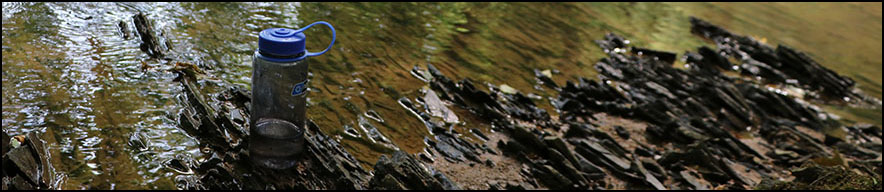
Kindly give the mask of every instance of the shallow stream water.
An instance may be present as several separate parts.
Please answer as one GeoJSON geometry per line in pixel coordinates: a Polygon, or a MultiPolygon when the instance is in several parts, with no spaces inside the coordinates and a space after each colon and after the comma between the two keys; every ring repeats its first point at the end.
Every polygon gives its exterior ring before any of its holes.
{"type": "MultiPolygon", "coordinates": [[[[26,3],[2,2],[2,129],[14,136],[36,130],[46,140],[55,169],[66,176],[61,189],[176,189],[171,176],[178,174],[161,163],[178,155],[200,156],[198,143],[177,127],[177,119],[182,106],[176,98],[183,90],[173,79],[177,75],[169,71],[175,64],[161,59],[152,59],[142,50],[131,17],[139,12],[145,13],[169,49],[173,59],[196,64],[208,73],[207,87],[222,90],[231,85],[250,87],[252,53],[257,47],[257,35],[262,29],[277,27],[297,28],[321,19],[335,25],[338,37],[332,51],[311,59],[307,117],[313,119],[326,134],[333,135],[368,169],[382,154],[389,154],[395,147],[410,153],[420,152],[425,146],[422,139],[430,135],[421,122],[396,102],[401,97],[424,98],[427,84],[409,73],[414,66],[424,68],[431,63],[452,79],[470,78],[482,88],[505,85],[519,91],[540,96],[537,103],[555,115],[547,97],[555,96],[554,90],[535,88],[534,69],[552,71],[552,79],[559,84],[582,77],[597,78],[592,65],[605,54],[593,41],[611,31],[630,39],[634,45],[684,54],[702,45],[715,46],[691,33],[687,16],[696,16],[738,34],[751,35],[771,45],[785,44],[806,52],[823,65],[855,80],[862,92],[881,99],[882,3],[270,3],[26,3]],[[148,141],[147,149],[134,148],[129,143],[130,137],[148,141]],[[381,144],[371,136],[380,133],[395,145],[381,144]],[[121,29],[120,21],[127,23],[129,39],[121,29]]],[[[881,109],[823,105],[824,109],[842,117],[845,123],[863,122],[881,125],[881,109]]],[[[466,134],[473,128],[488,132],[491,126],[462,108],[449,106],[458,117],[453,129],[466,134]]],[[[330,40],[330,31],[317,27],[307,31],[308,50],[321,50],[330,40]]]]}

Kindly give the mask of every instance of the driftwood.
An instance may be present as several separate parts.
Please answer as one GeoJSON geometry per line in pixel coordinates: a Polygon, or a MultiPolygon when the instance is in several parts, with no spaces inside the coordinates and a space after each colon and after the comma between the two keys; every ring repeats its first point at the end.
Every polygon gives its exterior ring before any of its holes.
{"type": "MultiPolygon", "coordinates": [[[[165,56],[165,49],[160,46],[162,46],[150,21],[146,17],[143,13],[139,13],[133,17],[135,26],[137,30],[138,35],[141,37],[142,43],[140,47],[142,51],[146,52],[153,58],[161,58],[165,56]]],[[[124,28],[124,24],[121,23],[121,28],[123,28],[124,38],[127,38],[128,34],[128,28],[124,28]]]]}
{"type": "Polygon", "coordinates": [[[118,25],[118,26],[120,29],[120,31],[122,34],[123,39],[128,40],[130,37],[131,32],[128,26],[127,22],[123,21],[120,21],[118,25]]]}

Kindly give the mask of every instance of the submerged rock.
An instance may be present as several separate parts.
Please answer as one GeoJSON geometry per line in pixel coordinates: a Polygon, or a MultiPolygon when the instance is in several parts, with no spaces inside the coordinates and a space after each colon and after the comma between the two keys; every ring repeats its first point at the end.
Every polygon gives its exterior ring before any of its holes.
{"type": "Polygon", "coordinates": [[[539,80],[537,81],[542,82],[542,84],[550,88],[554,89],[558,89],[560,87],[551,79],[550,75],[545,74],[544,72],[536,69],[534,69],[535,77],[539,80]]]}
{"type": "MultiPolygon", "coordinates": [[[[141,50],[149,54],[153,58],[161,58],[166,55],[165,51],[166,50],[162,48],[153,26],[149,19],[143,13],[139,12],[140,13],[133,16],[134,21],[137,32],[140,37],[142,41],[141,50]]],[[[128,29],[122,27],[126,27],[122,22],[120,25],[124,32],[126,36],[128,29]]]]}

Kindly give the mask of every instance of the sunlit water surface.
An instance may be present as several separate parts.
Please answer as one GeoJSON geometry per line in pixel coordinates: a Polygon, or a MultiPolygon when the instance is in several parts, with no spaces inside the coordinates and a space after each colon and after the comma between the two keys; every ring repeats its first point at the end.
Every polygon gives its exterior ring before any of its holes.
{"type": "MultiPolygon", "coordinates": [[[[533,69],[559,71],[552,77],[559,84],[582,77],[597,78],[592,65],[605,55],[592,41],[611,31],[630,39],[633,45],[682,53],[702,45],[715,46],[689,33],[688,16],[697,16],[739,34],[751,35],[772,45],[785,44],[807,52],[824,65],[857,81],[861,90],[881,99],[881,3],[432,3],[15,3],[3,2],[2,31],[2,129],[14,136],[36,130],[47,141],[55,171],[67,177],[59,187],[66,189],[174,189],[173,175],[180,174],[162,166],[162,162],[180,155],[200,156],[199,145],[175,125],[182,106],[176,98],[183,89],[174,79],[169,61],[153,59],[139,49],[140,39],[132,33],[126,40],[119,24],[123,20],[130,31],[135,32],[132,15],[144,12],[171,47],[172,59],[196,64],[208,72],[210,79],[205,82],[207,89],[221,90],[231,84],[249,87],[251,72],[251,55],[256,47],[257,33],[265,28],[280,27],[296,28],[322,19],[336,26],[338,37],[333,50],[320,57],[310,58],[311,77],[308,114],[327,134],[333,135],[368,168],[383,154],[392,152],[391,147],[373,142],[367,135],[366,127],[375,127],[400,149],[412,153],[424,150],[423,138],[431,135],[421,122],[396,102],[399,97],[423,97],[426,84],[408,73],[414,67],[430,63],[455,80],[469,77],[483,89],[504,84],[523,92],[541,96],[540,106],[555,114],[547,99],[555,92],[535,88],[533,69]],[[142,150],[128,144],[133,135],[147,141],[148,147],[142,150]]],[[[823,107],[843,117],[845,122],[866,122],[881,125],[881,110],[833,106],[823,107]]],[[[463,123],[453,128],[462,134],[471,128],[489,132],[490,125],[463,109],[451,106],[463,123]]],[[[329,30],[318,27],[307,31],[309,50],[320,50],[330,41],[329,30]]]]}

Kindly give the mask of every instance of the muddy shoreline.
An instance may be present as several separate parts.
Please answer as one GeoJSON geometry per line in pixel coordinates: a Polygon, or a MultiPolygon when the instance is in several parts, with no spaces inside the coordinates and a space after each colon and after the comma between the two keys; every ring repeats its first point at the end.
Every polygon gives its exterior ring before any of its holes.
{"type": "MultiPolygon", "coordinates": [[[[166,161],[165,166],[179,172],[175,179],[179,189],[755,189],[763,183],[801,181],[806,177],[818,177],[798,167],[835,167],[863,177],[881,179],[881,127],[862,124],[844,125],[808,101],[879,107],[882,102],[855,90],[853,81],[821,66],[800,51],[782,45],[775,48],[692,17],[692,32],[716,43],[716,48],[704,47],[682,54],[629,46],[624,37],[609,33],[596,42],[609,55],[594,65],[602,81],[586,79],[557,86],[546,73],[535,71],[538,84],[557,91],[558,95],[549,99],[559,115],[554,117],[535,103],[544,101],[509,88],[490,86],[488,91],[479,90],[471,79],[453,80],[431,65],[413,67],[412,74],[429,84],[424,97],[398,99],[400,106],[412,114],[426,126],[408,129],[428,129],[434,138],[424,138],[427,147],[422,153],[410,154],[398,150],[382,157],[370,170],[363,168],[349,152],[312,122],[308,122],[307,149],[295,168],[279,171],[256,170],[247,161],[249,90],[235,86],[218,93],[203,92],[199,81],[207,75],[198,66],[182,62],[173,62],[184,93],[179,99],[186,107],[179,115],[179,127],[199,141],[203,157],[182,157],[166,161]],[[460,133],[450,129],[454,107],[466,109],[486,120],[493,127],[491,132],[460,133]],[[687,62],[685,69],[672,67],[676,58],[687,62]],[[843,138],[826,132],[833,129],[844,131],[843,138]],[[479,141],[465,139],[465,134],[475,134],[479,141]],[[808,90],[802,94],[792,94],[789,90],[808,90]]],[[[4,189],[24,189],[28,184],[45,188],[50,180],[42,181],[28,172],[6,173],[7,149],[4,145],[4,189]],[[21,174],[32,179],[23,185],[21,174]]],[[[144,50],[156,58],[168,55],[149,27],[138,27],[144,50]]],[[[19,170],[32,170],[24,163],[15,163],[19,170]]],[[[383,133],[369,136],[384,142],[383,133]]]]}

